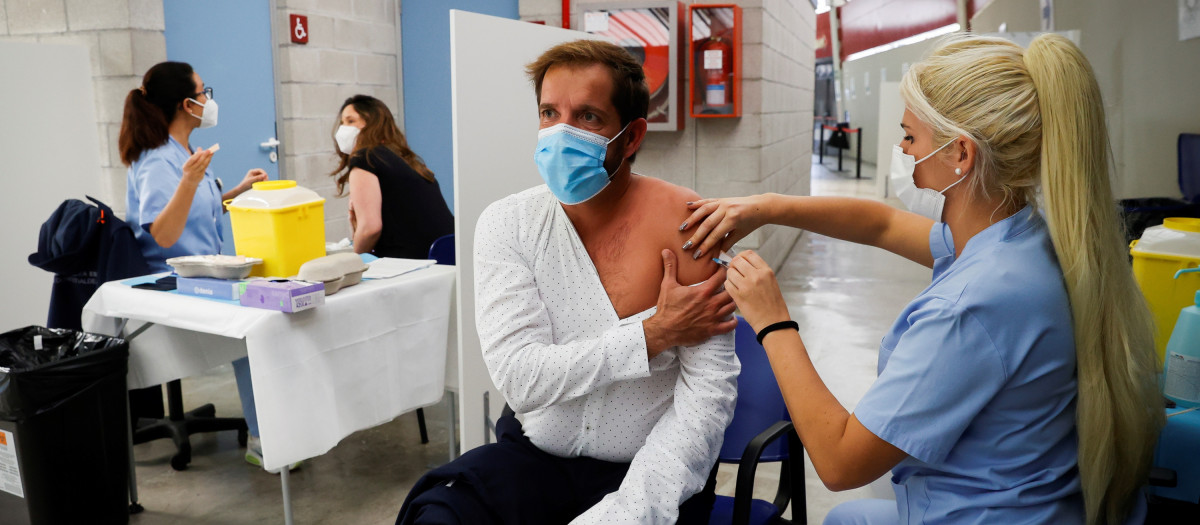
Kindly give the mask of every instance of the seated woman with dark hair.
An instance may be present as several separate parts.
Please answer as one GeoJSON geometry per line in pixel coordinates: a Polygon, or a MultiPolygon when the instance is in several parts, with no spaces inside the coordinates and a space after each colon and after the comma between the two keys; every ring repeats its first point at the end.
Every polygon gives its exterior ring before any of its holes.
{"type": "Polygon", "coordinates": [[[336,178],[339,195],[343,194],[349,184],[349,212],[354,250],[358,253],[369,253],[381,257],[424,259],[435,239],[454,232],[454,219],[441,194],[439,186],[433,174],[418,155],[409,148],[404,135],[398,128],[390,111],[384,103],[368,95],[356,95],[347,99],[340,110],[338,124],[333,133],[340,164],[331,175],[336,178]]]}

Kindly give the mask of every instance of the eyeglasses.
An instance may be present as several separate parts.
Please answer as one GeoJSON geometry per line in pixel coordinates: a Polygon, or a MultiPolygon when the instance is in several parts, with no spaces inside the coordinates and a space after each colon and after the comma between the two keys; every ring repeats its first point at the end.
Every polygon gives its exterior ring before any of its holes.
{"type": "Polygon", "coordinates": [[[200,96],[201,94],[206,95],[206,97],[210,99],[213,98],[214,91],[212,87],[205,87],[203,90],[193,95],[193,98],[200,96]]]}

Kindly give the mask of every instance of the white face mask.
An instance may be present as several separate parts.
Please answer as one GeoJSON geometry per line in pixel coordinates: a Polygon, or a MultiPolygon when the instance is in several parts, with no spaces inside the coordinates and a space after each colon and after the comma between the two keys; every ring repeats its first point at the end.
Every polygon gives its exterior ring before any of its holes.
{"type": "Polygon", "coordinates": [[[202,116],[197,116],[189,112],[192,116],[201,120],[199,128],[208,128],[217,125],[218,119],[218,106],[216,102],[213,98],[209,97],[206,103],[202,104],[194,99],[189,98],[188,100],[194,102],[195,104],[203,106],[203,112],[202,116]]]}
{"type": "Polygon", "coordinates": [[[335,140],[340,151],[349,156],[353,153],[357,138],[360,132],[359,128],[353,126],[341,125],[335,133],[335,140]]]}
{"type": "Polygon", "coordinates": [[[913,176],[916,165],[926,160],[942,149],[955,141],[951,140],[917,162],[914,156],[905,154],[899,145],[893,145],[892,158],[890,169],[890,182],[896,190],[896,194],[909,210],[937,222],[941,222],[942,214],[945,201],[944,192],[965,180],[966,174],[940,192],[929,188],[917,188],[913,176]]]}

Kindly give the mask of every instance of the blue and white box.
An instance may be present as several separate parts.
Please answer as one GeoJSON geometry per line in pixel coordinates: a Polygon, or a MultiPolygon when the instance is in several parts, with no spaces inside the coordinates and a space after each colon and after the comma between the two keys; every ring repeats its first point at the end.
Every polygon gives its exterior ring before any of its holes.
{"type": "Polygon", "coordinates": [[[201,297],[226,300],[239,300],[242,288],[242,281],[220,279],[205,277],[177,277],[176,287],[179,293],[201,297]]]}

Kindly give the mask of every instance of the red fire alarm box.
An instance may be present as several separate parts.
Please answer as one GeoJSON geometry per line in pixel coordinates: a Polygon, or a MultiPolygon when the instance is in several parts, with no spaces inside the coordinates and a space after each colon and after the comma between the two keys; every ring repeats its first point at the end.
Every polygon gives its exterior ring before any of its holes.
{"type": "Polygon", "coordinates": [[[742,72],[741,39],[741,8],[733,4],[696,4],[689,6],[687,34],[691,36],[688,47],[689,65],[689,104],[691,116],[695,118],[729,118],[741,116],[741,82],[742,72]]]}
{"type": "Polygon", "coordinates": [[[308,28],[307,17],[303,15],[290,14],[289,17],[291,38],[291,42],[301,44],[307,44],[308,40],[308,28]]]}

